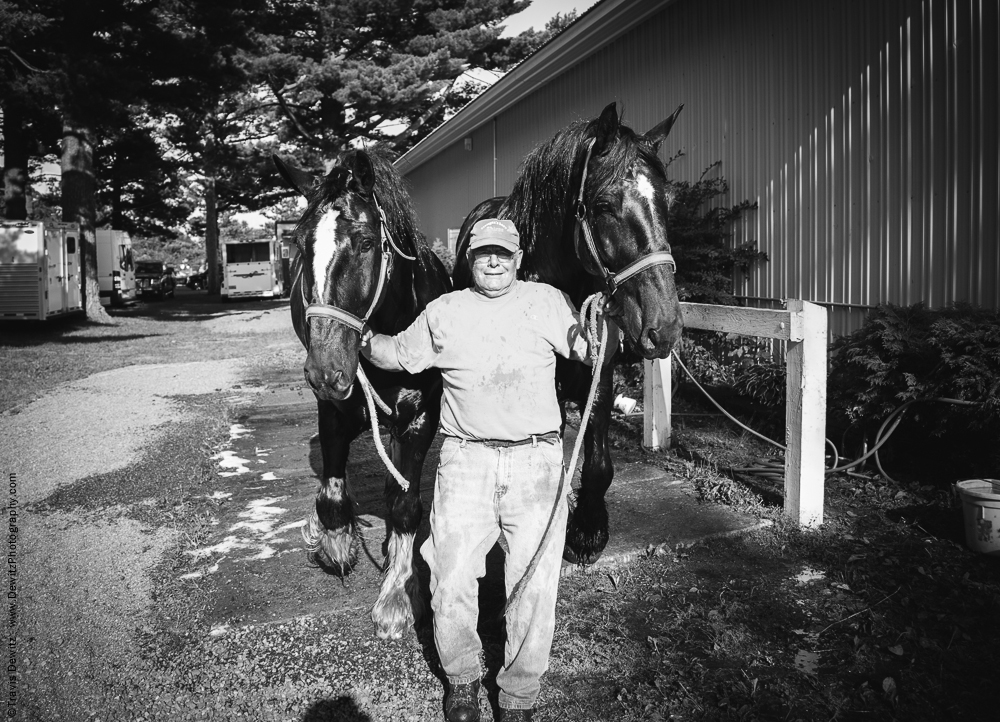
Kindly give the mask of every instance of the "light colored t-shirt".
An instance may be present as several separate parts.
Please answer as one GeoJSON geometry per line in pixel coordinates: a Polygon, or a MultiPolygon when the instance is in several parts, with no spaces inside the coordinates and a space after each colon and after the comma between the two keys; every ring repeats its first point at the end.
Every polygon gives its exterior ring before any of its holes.
{"type": "Polygon", "coordinates": [[[431,302],[410,327],[393,338],[401,367],[413,374],[435,366],[443,372],[441,427],[443,433],[470,440],[494,439],[514,441],[560,429],[561,417],[555,390],[555,354],[577,360],[585,360],[588,348],[575,308],[565,293],[545,284],[517,280],[512,290],[494,300],[468,289],[448,293],[431,302]]]}

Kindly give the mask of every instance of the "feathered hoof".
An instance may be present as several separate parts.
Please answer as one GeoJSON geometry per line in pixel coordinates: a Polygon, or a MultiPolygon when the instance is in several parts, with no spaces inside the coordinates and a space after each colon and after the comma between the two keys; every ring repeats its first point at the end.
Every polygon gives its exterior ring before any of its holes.
{"type": "Polygon", "coordinates": [[[378,599],[372,609],[371,616],[375,626],[377,636],[382,639],[399,640],[423,614],[424,603],[420,594],[418,578],[413,572],[413,534],[403,534],[392,532],[388,541],[388,555],[383,579],[378,599]]]}
{"type": "Polygon", "coordinates": [[[603,549],[595,552],[578,552],[567,545],[564,548],[563,555],[563,559],[571,564],[587,566],[593,564],[600,559],[603,554],[603,549]]]}
{"type": "Polygon", "coordinates": [[[575,507],[571,510],[567,525],[563,557],[569,563],[581,565],[591,565],[600,559],[609,540],[607,512],[602,500],[598,503],[578,498],[575,507]]]}
{"type": "Polygon", "coordinates": [[[315,512],[307,519],[302,531],[302,536],[307,552],[321,564],[343,577],[356,566],[358,558],[358,545],[355,536],[350,528],[346,526],[336,529],[325,529],[315,512]]]}
{"type": "Polygon", "coordinates": [[[394,588],[387,590],[384,587],[371,612],[371,617],[374,623],[376,634],[380,639],[391,640],[400,640],[413,625],[415,620],[411,600],[404,588],[394,588]]]}

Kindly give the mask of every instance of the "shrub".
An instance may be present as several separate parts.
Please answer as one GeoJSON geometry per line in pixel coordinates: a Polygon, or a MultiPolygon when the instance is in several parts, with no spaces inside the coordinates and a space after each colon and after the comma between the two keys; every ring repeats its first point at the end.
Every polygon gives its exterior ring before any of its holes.
{"type": "MultiPolygon", "coordinates": [[[[885,305],[873,310],[862,328],[850,335],[838,339],[833,343],[828,399],[832,420],[867,425],[879,423],[901,404],[909,400],[943,397],[979,403],[971,419],[977,425],[1000,420],[1000,313],[957,303],[953,308],[931,311],[919,303],[908,307],[885,305]]],[[[952,407],[953,413],[969,413],[962,407],[952,407]]],[[[942,421],[950,414],[942,413],[942,421]]]]}
{"type": "MultiPolygon", "coordinates": [[[[737,305],[732,292],[734,269],[748,270],[754,264],[769,260],[765,253],[757,251],[755,242],[749,242],[734,248],[730,245],[730,228],[745,212],[756,210],[757,203],[746,200],[732,206],[720,205],[720,201],[728,195],[729,187],[724,178],[705,178],[708,173],[719,165],[718,161],[705,169],[698,181],[669,181],[673,200],[668,221],[668,238],[677,263],[677,283],[680,300],[727,305],[737,305]]],[[[668,165],[678,158],[679,154],[668,161],[668,165]]]]}
{"type": "Polygon", "coordinates": [[[734,391],[767,409],[783,409],[786,401],[786,365],[782,362],[778,362],[768,359],[758,359],[754,364],[741,366],[735,376],[734,391]]]}

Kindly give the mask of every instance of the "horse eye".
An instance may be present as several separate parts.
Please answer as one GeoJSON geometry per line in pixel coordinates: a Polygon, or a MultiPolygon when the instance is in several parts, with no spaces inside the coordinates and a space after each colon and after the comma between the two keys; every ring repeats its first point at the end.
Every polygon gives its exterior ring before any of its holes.
{"type": "Polygon", "coordinates": [[[360,246],[362,252],[368,252],[374,249],[374,245],[375,245],[373,241],[369,239],[363,239],[360,246]]]}

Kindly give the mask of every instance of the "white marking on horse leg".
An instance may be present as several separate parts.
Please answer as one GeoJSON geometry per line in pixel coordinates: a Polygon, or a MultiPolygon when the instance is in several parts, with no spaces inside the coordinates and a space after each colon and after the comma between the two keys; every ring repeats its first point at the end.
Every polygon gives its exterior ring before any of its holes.
{"type": "Polygon", "coordinates": [[[337,236],[337,222],[340,212],[335,210],[327,210],[316,225],[313,249],[313,274],[317,298],[322,302],[326,289],[326,282],[329,268],[338,247],[337,236]]]}
{"type": "Polygon", "coordinates": [[[378,599],[372,609],[371,616],[376,628],[377,635],[383,639],[400,639],[407,630],[422,613],[423,602],[420,593],[418,580],[413,571],[413,555],[414,533],[401,534],[392,530],[388,544],[388,559],[378,599]]]}

